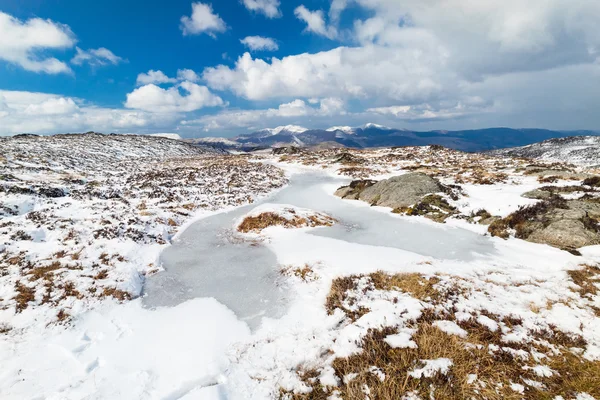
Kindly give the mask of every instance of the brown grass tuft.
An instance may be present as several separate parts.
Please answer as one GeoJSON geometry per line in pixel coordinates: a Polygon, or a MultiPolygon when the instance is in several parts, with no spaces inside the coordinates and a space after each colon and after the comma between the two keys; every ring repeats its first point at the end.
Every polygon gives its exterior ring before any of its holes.
{"type": "Polygon", "coordinates": [[[28,307],[29,303],[35,301],[35,289],[26,286],[19,281],[15,282],[15,290],[17,291],[17,295],[12,299],[16,301],[16,312],[19,313],[26,309],[28,307]]]}

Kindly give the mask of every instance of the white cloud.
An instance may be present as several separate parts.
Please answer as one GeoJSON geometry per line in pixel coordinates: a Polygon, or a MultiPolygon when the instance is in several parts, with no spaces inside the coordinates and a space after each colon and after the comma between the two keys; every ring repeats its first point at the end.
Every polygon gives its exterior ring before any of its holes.
{"type": "Polygon", "coordinates": [[[331,3],[329,13],[329,17],[332,22],[333,23],[337,25],[339,22],[342,11],[347,7],[349,0],[332,0],[331,3]]]}
{"type": "Polygon", "coordinates": [[[253,110],[226,110],[214,115],[207,115],[195,120],[184,121],[183,125],[191,126],[198,125],[202,126],[206,130],[226,130],[238,128],[254,128],[259,129],[268,126],[287,124],[297,121],[303,120],[307,117],[319,117],[328,118],[335,115],[345,115],[344,107],[344,103],[341,99],[333,98],[325,98],[310,103],[321,106],[317,107],[310,107],[304,100],[298,99],[280,105],[276,108],[253,110]]]}
{"type": "Polygon", "coordinates": [[[369,113],[392,116],[398,120],[411,121],[427,121],[455,119],[490,111],[493,109],[493,102],[487,101],[480,97],[476,96],[472,97],[467,97],[458,102],[454,101],[447,101],[429,104],[391,106],[370,108],[366,110],[369,113]]]}
{"type": "Polygon", "coordinates": [[[0,11],[0,59],[18,65],[26,70],[34,72],[42,72],[50,74],[67,73],[71,71],[67,64],[55,58],[42,56],[39,52],[71,48],[75,43],[75,38],[69,27],[52,21],[39,18],[33,18],[24,22],[0,11]]]}
{"type": "Polygon", "coordinates": [[[211,93],[207,87],[198,85],[191,82],[185,81],[177,85],[167,89],[161,88],[153,84],[149,84],[138,88],[127,95],[127,99],[125,103],[126,107],[150,112],[163,113],[190,112],[206,107],[222,106],[224,103],[220,97],[211,93]]]}
{"type": "Polygon", "coordinates": [[[71,114],[76,112],[80,109],[72,98],[58,97],[53,97],[38,103],[33,103],[28,105],[23,111],[24,114],[36,116],[43,115],[62,115],[71,114]]]}
{"type": "Polygon", "coordinates": [[[105,48],[91,49],[87,50],[83,50],[78,47],[76,47],[77,54],[72,58],[71,63],[77,65],[81,65],[87,63],[91,66],[95,67],[98,66],[105,66],[111,64],[116,65],[124,61],[121,57],[117,56],[112,52],[105,48]]]}
{"type": "Polygon", "coordinates": [[[140,73],[137,77],[136,84],[139,85],[155,84],[170,83],[175,83],[177,80],[173,78],[170,78],[160,70],[150,70],[146,73],[140,73]]]}
{"type": "MultiPolygon", "coordinates": [[[[566,65],[592,62],[595,57],[593,53],[600,48],[600,28],[597,22],[600,18],[600,2],[587,0],[576,0],[568,2],[560,0],[495,0],[476,2],[470,0],[434,1],[407,0],[400,3],[393,0],[355,0],[362,6],[375,14],[370,20],[356,22],[357,37],[362,44],[371,42],[392,46],[396,36],[401,35],[405,27],[421,29],[436,40],[450,56],[447,68],[453,68],[466,79],[475,81],[486,75],[504,74],[519,71],[538,71],[566,65]]],[[[415,51],[422,50],[415,46],[415,51]]]]}
{"type": "Polygon", "coordinates": [[[310,32],[332,39],[336,38],[338,34],[337,29],[333,26],[328,26],[325,20],[323,10],[312,11],[308,10],[304,5],[301,5],[295,9],[294,13],[297,18],[305,22],[307,26],[306,25],[305,32],[310,32]]]}
{"type": "Polygon", "coordinates": [[[0,135],[5,135],[23,133],[35,133],[39,134],[94,131],[107,132],[127,132],[171,126],[177,122],[177,116],[173,114],[157,114],[134,110],[112,109],[85,105],[81,100],[53,94],[18,91],[0,91],[0,135]]]}
{"type": "Polygon", "coordinates": [[[451,89],[458,83],[456,79],[444,66],[447,58],[442,51],[417,53],[411,49],[366,46],[354,48],[340,47],[329,51],[313,54],[308,53],[285,57],[281,59],[273,58],[269,62],[259,59],[253,59],[249,52],[240,57],[233,68],[222,65],[204,70],[203,78],[211,88],[218,90],[230,90],[239,96],[254,100],[262,100],[274,98],[299,98],[322,97],[357,98],[366,99],[370,98],[389,99],[396,101],[422,101],[444,95],[444,91],[451,89]]]}
{"type": "Polygon", "coordinates": [[[185,16],[181,17],[181,28],[184,35],[192,35],[205,33],[212,37],[215,37],[215,33],[220,33],[226,31],[227,26],[223,20],[218,16],[220,15],[214,13],[211,4],[205,4],[200,2],[192,3],[192,13],[191,17],[185,16]]]}
{"type": "Polygon", "coordinates": [[[257,36],[249,36],[239,41],[250,49],[254,51],[275,51],[279,49],[278,44],[272,38],[257,36]]]}
{"type": "Polygon", "coordinates": [[[193,70],[189,69],[181,69],[177,71],[177,79],[181,81],[199,82],[200,78],[193,70]]]}
{"type": "Polygon", "coordinates": [[[264,14],[267,18],[276,18],[281,17],[281,13],[279,9],[280,4],[280,0],[243,0],[243,3],[246,8],[251,11],[264,14]]]}

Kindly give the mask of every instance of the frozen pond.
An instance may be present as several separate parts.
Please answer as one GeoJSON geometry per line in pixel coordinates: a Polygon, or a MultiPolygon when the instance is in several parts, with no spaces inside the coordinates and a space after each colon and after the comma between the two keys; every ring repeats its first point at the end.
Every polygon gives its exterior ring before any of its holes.
{"type": "Polygon", "coordinates": [[[262,316],[279,317],[285,312],[285,289],[278,285],[280,276],[276,257],[267,247],[241,240],[232,230],[235,221],[258,205],[264,202],[294,205],[330,214],[340,222],[332,227],[316,229],[311,234],[359,244],[391,247],[441,259],[470,260],[479,255],[494,253],[494,247],[490,239],[466,230],[398,218],[393,215],[331,196],[331,190],[349,181],[317,173],[305,173],[291,176],[289,186],[269,198],[257,203],[203,219],[191,225],[160,257],[165,271],[148,278],[145,288],[144,304],[149,307],[174,306],[192,298],[211,297],[230,308],[237,316],[254,328],[259,324],[262,316]]]}

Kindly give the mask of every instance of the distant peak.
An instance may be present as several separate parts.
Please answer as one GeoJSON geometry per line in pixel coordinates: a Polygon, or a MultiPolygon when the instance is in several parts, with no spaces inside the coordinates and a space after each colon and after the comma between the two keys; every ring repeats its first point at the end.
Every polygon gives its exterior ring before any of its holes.
{"type": "Polygon", "coordinates": [[[331,132],[340,131],[348,134],[352,134],[355,132],[355,128],[348,126],[335,126],[327,129],[326,130],[326,131],[331,132]]]}
{"type": "Polygon", "coordinates": [[[265,129],[265,131],[267,131],[271,132],[271,134],[275,135],[280,133],[283,131],[285,131],[293,133],[302,133],[308,130],[309,129],[300,126],[294,125],[288,125],[284,126],[280,126],[272,129],[265,129]]]}
{"type": "Polygon", "coordinates": [[[363,129],[375,129],[390,130],[391,128],[381,125],[373,123],[366,123],[363,127],[363,129]]]}

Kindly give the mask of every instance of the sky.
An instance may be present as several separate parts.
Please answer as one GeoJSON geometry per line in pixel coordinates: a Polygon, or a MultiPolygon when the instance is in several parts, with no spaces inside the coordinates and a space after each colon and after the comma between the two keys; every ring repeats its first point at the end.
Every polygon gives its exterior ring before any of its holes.
{"type": "Polygon", "coordinates": [[[179,133],[182,137],[233,136],[255,130],[291,124],[314,128],[371,123],[414,130],[498,127],[600,130],[600,0],[279,0],[159,1],[105,0],[101,2],[74,0],[0,0],[0,135],[31,133],[44,134],[87,131],[127,133],[179,133]]]}

